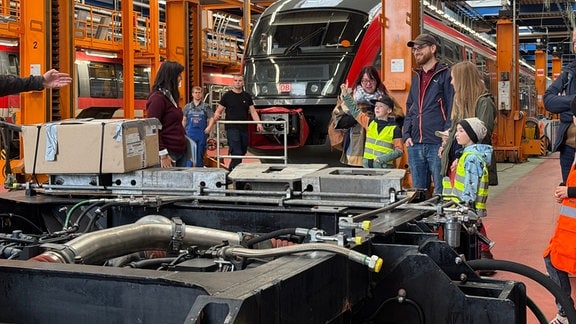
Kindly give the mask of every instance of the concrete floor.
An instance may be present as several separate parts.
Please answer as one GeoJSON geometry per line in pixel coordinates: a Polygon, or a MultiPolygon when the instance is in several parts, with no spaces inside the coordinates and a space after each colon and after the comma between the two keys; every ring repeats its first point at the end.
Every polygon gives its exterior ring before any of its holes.
{"type": "MultiPolygon", "coordinates": [[[[527,162],[515,164],[509,163],[498,164],[499,186],[490,187],[487,205],[488,215],[484,222],[489,237],[496,242],[492,250],[495,259],[508,260],[527,265],[544,273],[546,272],[542,255],[554,230],[559,211],[560,204],[556,202],[553,195],[555,187],[561,182],[561,177],[558,157],[557,153],[546,157],[538,158],[530,158],[527,162]]],[[[527,288],[527,294],[538,306],[549,319],[553,318],[557,312],[553,296],[538,284],[532,280],[507,272],[499,271],[492,277],[498,279],[510,279],[524,282],[527,288]]],[[[528,309],[527,314],[529,324],[539,323],[528,309]]],[[[576,287],[574,279],[572,285],[576,287]]],[[[573,298],[576,296],[573,289],[573,298]]]]}

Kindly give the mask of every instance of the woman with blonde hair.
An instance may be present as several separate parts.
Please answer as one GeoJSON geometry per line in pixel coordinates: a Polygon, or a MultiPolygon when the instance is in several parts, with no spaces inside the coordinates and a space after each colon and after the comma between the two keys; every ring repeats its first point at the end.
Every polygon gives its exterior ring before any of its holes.
{"type": "MultiPolygon", "coordinates": [[[[496,107],[492,97],[488,91],[483,81],[482,77],[475,64],[471,62],[466,61],[458,63],[451,67],[452,84],[454,88],[454,96],[451,117],[451,128],[449,134],[444,134],[444,140],[439,153],[441,157],[441,172],[443,177],[449,175],[451,166],[456,157],[456,152],[461,148],[454,139],[456,129],[455,125],[463,119],[467,118],[476,117],[483,121],[487,129],[487,134],[481,144],[491,144],[491,138],[495,127],[496,115],[496,107]]],[[[495,160],[493,156],[493,162],[489,167],[490,184],[494,185],[498,184],[495,160]]]]}

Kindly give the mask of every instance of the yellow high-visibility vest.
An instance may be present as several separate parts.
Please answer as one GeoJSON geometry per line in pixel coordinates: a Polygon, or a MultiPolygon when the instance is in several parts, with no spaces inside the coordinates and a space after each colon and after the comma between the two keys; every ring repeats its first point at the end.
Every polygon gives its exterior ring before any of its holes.
{"type": "MultiPolygon", "coordinates": [[[[464,191],[466,171],[464,166],[467,156],[473,154],[477,154],[477,153],[465,151],[460,158],[456,170],[456,172],[453,187],[449,177],[443,177],[443,190],[442,194],[445,200],[452,200],[457,202],[461,202],[461,198],[464,191]]],[[[474,205],[478,216],[486,216],[486,204],[488,193],[489,182],[487,165],[483,161],[483,171],[478,188],[477,196],[474,205]]]]}
{"type": "MultiPolygon", "coordinates": [[[[390,153],[394,151],[393,138],[394,132],[396,125],[391,124],[386,126],[378,133],[378,123],[374,121],[369,123],[367,128],[365,145],[363,158],[370,160],[374,160],[378,156],[384,154],[390,153]]],[[[393,165],[393,161],[388,161],[386,164],[393,165]]]]}

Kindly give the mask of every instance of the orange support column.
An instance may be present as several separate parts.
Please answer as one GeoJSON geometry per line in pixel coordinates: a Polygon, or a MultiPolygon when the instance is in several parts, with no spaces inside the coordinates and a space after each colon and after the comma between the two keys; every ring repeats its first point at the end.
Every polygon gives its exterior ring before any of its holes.
{"type": "MultiPolygon", "coordinates": [[[[20,58],[21,76],[36,75],[41,75],[50,69],[51,52],[49,48],[51,33],[51,29],[49,25],[49,10],[47,10],[47,4],[49,0],[31,2],[33,1],[22,2],[21,13],[21,19],[20,58]]],[[[42,91],[28,92],[21,94],[20,106],[21,108],[21,121],[17,121],[23,124],[40,123],[51,121],[51,104],[48,99],[50,90],[44,90],[42,91]]]]}
{"type": "Polygon", "coordinates": [[[540,49],[535,50],[535,82],[537,98],[537,108],[538,114],[542,115],[546,113],[545,112],[543,100],[543,96],[546,89],[546,85],[547,65],[546,53],[540,49]]]}
{"type": "Polygon", "coordinates": [[[200,84],[202,74],[194,71],[199,71],[201,58],[200,54],[200,33],[201,27],[199,23],[199,0],[168,0],[166,3],[166,20],[167,38],[166,43],[167,51],[166,55],[168,60],[179,62],[185,67],[182,77],[181,98],[179,105],[182,107],[184,103],[190,100],[191,87],[195,84],[200,84]],[[198,40],[198,44],[190,44],[190,38],[194,40],[198,40]],[[191,48],[195,47],[194,51],[198,56],[191,55],[191,48]],[[191,75],[191,71],[197,75],[191,75]]]}
{"type": "MultiPolygon", "coordinates": [[[[69,14],[74,12],[74,4],[68,0],[58,0],[56,5],[59,6],[51,11],[57,13],[57,22],[58,28],[52,28],[52,30],[56,30],[57,42],[53,38],[51,46],[54,53],[57,53],[57,58],[53,55],[52,59],[53,67],[62,72],[68,73],[73,78],[73,82],[77,81],[74,68],[75,60],[74,34],[73,15],[69,14]]],[[[59,100],[59,105],[60,119],[66,119],[75,117],[76,106],[77,106],[74,93],[77,89],[73,85],[65,87],[52,91],[53,95],[57,92],[59,100]]]]}
{"type": "Polygon", "coordinates": [[[562,68],[562,63],[560,57],[557,56],[559,55],[553,54],[552,59],[552,80],[554,80],[560,75],[562,68]]]}
{"type": "Polygon", "coordinates": [[[153,53],[150,63],[151,72],[150,73],[150,84],[152,85],[156,76],[156,72],[160,65],[160,38],[159,34],[160,29],[159,24],[160,19],[159,12],[159,5],[158,0],[150,0],[150,41],[152,45],[152,49],[153,53]]]}
{"type": "Polygon", "coordinates": [[[134,56],[135,46],[135,33],[137,26],[136,16],[133,11],[133,0],[124,0],[121,2],[122,12],[122,17],[123,55],[123,98],[124,118],[134,118],[135,112],[135,105],[134,100],[135,96],[134,79],[134,66],[135,60],[134,56]]]}
{"type": "Polygon", "coordinates": [[[520,144],[522,139],[524,125],[526,117],[524,113],[519,110],[519,84],[518,49],[517,45],[518,35],[518,31],[510,19],[500,19],[497,23],[496,27],[497,33],[497,67],[498,89],[497,107],[498,111],[497,117],[496,142],[494,146],[497,161],[520,162],[526,160],[520,144]]]}
{"type": "Polygon", "coordinates": [[[410,87],[410,81],[412,77],[413,60],[411,49],[407,46],[407,42],[414,38],[420,33],[419,26],[422,26],[421,21],[419,1],[404,0],[402,1],[382,1],[382,7],[381,24],[382,28],[381,39],[382,48],[381,59],[381,63],[382,79],[387,88],[402,107],[405,113],[406,109],[405,104],[407,99],[410,87]]]}
{"type": "MultiPolygon", "coordinates": [[[[422,21],[420,1],[416,0],[410,0],[388,1],[382,0],[381,29],[381,74],[383,82],[396,100],[401,105],[404,112],[406,113],[406,108],[405,106],[410,88],[410,81],[412,77],[412,69],[416,64],[413,58],[411,50],[406,43],[421,33],[422,21]]],[[[398,167],[407,169],[407,152],[398,160],[398,167]]],[[[410,172],[408,169],[408,173],[403,182],[403,186],[412,188],[410,172]]]]}
{"type": "MultiPolygon", "coordinates": [[[[202,39],[203,35],[201,25],[201,18],[202,14],[200,5],[196,2],[188,4],[188,24],[187,33],[189,37],[186,42],[188,50],[187,59],[185,67],[188,75],[188,86],[186,90],[188,94],[192,94],[192,86],[202,86],[202,39]]],[[[251,1],[244,1],[249,5],[251,1]]],[[[248,21],[248,29],[249,31],[250,21],[248,21]]],[[[246,11],[244,14],[246,20],[246,11]]]]}

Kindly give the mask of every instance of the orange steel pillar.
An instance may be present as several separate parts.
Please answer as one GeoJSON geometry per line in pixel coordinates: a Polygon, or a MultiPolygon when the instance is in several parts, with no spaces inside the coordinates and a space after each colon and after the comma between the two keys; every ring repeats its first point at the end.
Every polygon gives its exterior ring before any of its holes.
{"type": "MultiPolygon", "coordinates": [[[[186,34],[188,23],[185,13],[187,10],[187,2],[182,0],[168,0],[166,3],[166,8],[165,12],[166,18],[166,59],[169,61],[173,61],[178,62],[184,66],[186,65],[187,47],[186,34]]],[[[189,86],[187,83],[188,77],[185,69],[182,75],[182,87],[180,89],[181,96],[179,106],[183,107],[188,98],[188,95],[185,90],[189,86]]]]}
{"type": "Polygon", "coordinates": [[[402,105],[403,110],[406,111],[405,104],[408,96],[412,74],[412,69],[415,63],[411,53],[411,49],[407,46],[407,42],[414,38],[421,32],[419,28],[422,25],[420,11],[420,1],[414,0],[392,1],[387,1],[383,0],[382,5],[381,24],[382,28],[381,37],[382,50],[381,57],[381,72],[382,79],[387,88],[398,102],[402,105]]]}
{"type": "Polygon", "coordinates": [[[546,53],[540,49],[535,50],[535,82],[537,98],[537,108],[538,114],[542,115],[545,114],[545,110],[543,100],[543,96],[546,89],[547,63],[546,53]]]}
{"type": "Polygon", "coordinates": [[[497,23],[496,27],[497,33],[497,67],[498,89],[497,107],[498,111],[497,117],[496,140],[494,147],[497,161],[520,162],[526,160],[521,145],[522,136],[526,117],[524,113],[519,110],[519,84],[518,49],[517,45],[518,31],[510,19],[500,19],[497,23]]]}
{"type": "MultiPolygon", "coordinates": [[[[383,82],[396,100],[401,105],[404,112],[406,112],[405,106],[410,88],[410,83],[412,76],[412,69],[416,64],[413,58],[411,50],[406,43],[422,32],[422,20],[421,9],[419,0],[410,0],[388,1],[382,0],[381,27],[381,74],[383,82]]],[[[403,182],[403,186],[408,188],[412,187],[410,172],[407,161],[407,153],[405,152],[398,162],[398,168],[407,169],[407,174],[403,182]]]]}
{"type": "Polygon", "coordinates": [[[160,31],[159,23],[160,19],[159,10],[159,4],[158,0],[150,0],[150,42],[152,45],[152,57],[150,60],[150,85],[152,85],[155,79],[156,73],[160,65],[160,36],[159,29],[160,31]]]}
{"type": "Polygon", "coordinates": [[[134,97],[135,99],[134,76],[134,66],[135,60],[134,56],[135,46],[134,44],[135,38],[134,36],[137,24],[136,18],[133,11],[133,0],[124,0],[121,2],[122,16],[122,44],[123,48],[122,52],[123,64],[123,98],[124,118],[134,118],[135,111],[134,97]]]}
{"type": "MultiPolygon", "coordinates": [[[[41,75],[51,68],[51,52],[48,47],[51,42],[51,27],[49,24],[49,20],[48,0],[43,1],[27,2],[22,2],[21,13],[20,64],[20,73],[22,76],[37,75],[41,75]]],[[[20,106],[21,120],[21,124],[40,123],[51,121],[51,102],[49,101],[51,89],[40,91],[28,92],[21,94],[20,106]]]]}
{"type": "MultiPolygon", "coordinates": [[[[21,2],[20,45],[20,76],[41,75],[52,68],[53,51],[58,56],[57,48],[51,49],[53,36],[58,40],[58,34],[53,34],[51,14],[52,4],[50,0],[25,2],[21,2]]],[[[52,121],[52,94],[58,95],[57,90],[45,89],[46,90],[26,92],[20,94],[20,110],[17,114],[16,123],[21,124],[30,124],[41,123],[52,121]]],[[[23,160],[13,160],[9,163],[12,166],[11,175],[24,174],[23,165],[23,160]]],[[[23,145],[20,145],[20,159],[24,158],[23,151],[23,145]]],[[[0,179],[6,184],[6,180],[3,174],[0,179]]],[[[4,171],[5,160],[0,166],[4,171]]],[[[42,176],[39,181],[45,181],[42,176]]],[[[57,103],[61,100],[56,99],[57,103]]]]}
{"type": "Polygon", "coordinates": [[[166,42],[167,60],[176,61],[183,65],[185,69],[182,75],[181,99],[179,103],[181,107],[190,100],[191,89],[193,85],[201,85],[201,27],[200,18],[201,16],[199,0],[168,0],[166,3],[166,23],[167,37],[166,42]]]}
{"type": "MultiPolygon", "coordinates": [[[[74,5],[72,1],[68,0],[58,0],[56,4],[59,7],[55,8],[53,3],[52,12],[57,12],[57,29],[53,21],[52,28],[53,32],[57,33],[58,41],[52,40],[51,48],[53,49],[53,53],[57,53],[57,57],[52,56],[53,67],[62,72],[68,73],[73,78],[73,82],[76,81],[76,77],[74,68],[75,64],[74,31],[73,19],[74,5]]],[[[75,117],[76,102],[74,92],[76,91],[75,87],[72,85],[57,90],[58,94],[60,108],[59,110],[61,119],[66,119],[75,117]]],[[[56,91],[52,91],[53,95],[56,91]]]]}
{"type": "Polygon", "coordinates": [[[552,58],[552,80],[554,81],[560,75],[562,68],[562,63],[560,57],[557,56],[559,55],[553,55],[552,58]]]}

